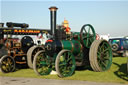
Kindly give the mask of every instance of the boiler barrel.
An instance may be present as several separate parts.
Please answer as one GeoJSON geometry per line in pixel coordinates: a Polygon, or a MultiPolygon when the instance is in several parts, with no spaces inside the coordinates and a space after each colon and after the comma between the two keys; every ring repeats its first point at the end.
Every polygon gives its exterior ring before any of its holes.
{"type": "Polygon", "coordinates": [[[45,47],[47,53],[51,55],[55,54],[53,53],[58,53],[59,52],[63,49],[66,49],[71,51],[74,55],[75,56],[79,54],[82,50],[83,49],[81,44],[80,41],[76,40],[70,40],[72,41],[64,40],[55,40],[52,42],[46,42],[45,47]]]}
{"type": "Polygon", "coordinates": [[[82,46],[80,42],[76,40],[67,41],[63,40],[62,41],[62,49],[66,49],[71,51],[74,55],[78,55],[82,50],[82,46]]]}

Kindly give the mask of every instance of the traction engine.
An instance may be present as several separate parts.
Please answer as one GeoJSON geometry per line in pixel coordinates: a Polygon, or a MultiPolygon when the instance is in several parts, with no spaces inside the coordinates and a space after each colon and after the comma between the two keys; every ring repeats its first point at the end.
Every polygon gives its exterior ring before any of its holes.
{"type": "Polygon", "coordinates": [[[55,70],[59,76],[60,77],[65,77],[73,75],[74,71],[75,73],[75,68],[79,66],[87,66],[86,62],[89,62],[89,64],[94,71],[99,72],[108,70],[111,66],[112,62],[112,52],[111,48],[109,44],[106,40],[96,40],[96,34],[94,29],[92,25],[88,24],[83,25],[80,31],[81,32],[72,32],[71,34],[71,38],[69,39],[59,39],[57,35],[59,35],[56,28],[56,10],[59,8],[54,7],[50,7],[51,23],[51,29],[52,39],[47,40],[47,41],[44,46],[44,50],[41,50],[36,53],[34,58],[33,65],[34,70],[36,74],[41,75],[48,75],[53,70],[55,70]]]}
{"type": "Polygon", "coordinates": [[[1,27],[0,30],[0,68],[1,72],[6,73],[11,72],[15,70],[16,65],[21,65],[30,66],[28,67],[32,68],[33,60],[34,58],[33,57],[37,51],[42,50],[43,50],[42,45],[37,45],[35,44],[33,39],[32,36],[36,36],[40,33],[49,33],[49,30],[31,29],[27,29],[28,25],[29,24],[21,23],[15,23],[9,22],[5,25],[7,25],[7,27],[1,27]],[[15,28],[16,27],[18,28],[15,28]]]}

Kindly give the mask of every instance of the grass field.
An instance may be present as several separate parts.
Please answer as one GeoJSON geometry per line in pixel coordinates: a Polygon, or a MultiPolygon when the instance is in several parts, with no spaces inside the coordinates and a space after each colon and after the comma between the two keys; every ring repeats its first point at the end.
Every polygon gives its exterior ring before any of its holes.
{"type": "Polygon", "coordinates": [[[128,74],[126,70],[126,64],[127,58],[125,57],[114,57],[113,59],[113,63],[111,68],[109,68],[111,69],[105,72],[95,72],[91,70],[86,69],[84,70],[79,71],[75,71],[75,74],[73,76],[64,78],[60,78],[56,75],[41,76],[37,76],[32,69],[20,69],[14,72],[10,73],[4,74],[0,72],[0,76],[16,77],[32,78],[38,78],[53,79],[57,79],[72,80],[78,80],[87,81],[102,82],[108,82],[127,84],[126,83],[128,84],[128,74]]]}

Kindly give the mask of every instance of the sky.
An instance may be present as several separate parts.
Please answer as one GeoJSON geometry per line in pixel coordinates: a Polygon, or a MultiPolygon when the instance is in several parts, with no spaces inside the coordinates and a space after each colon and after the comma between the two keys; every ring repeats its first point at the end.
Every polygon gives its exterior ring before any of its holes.
{"type": "Polygon", "coordinates": [[[7,23],[5,22],[10,22],[25,23],[29,24],[29,27],[32,28],[46,29],[50,29],[50,12],[48,8],[52,7],[50,6],[55,6],[58,8],[57,13],[57,24],[61,24],[64,20],[65,19],[69,21],[69,25],[71,29],[71,31],[75,31],[80,32],[81,29],[84,24],[91,24],[94,28],[97,34],[111,34],[109,35],[113,37],[120,36],[124,36],[128,35],[128,0],[1,0],[0,3],[0,22],[7,23]]]}

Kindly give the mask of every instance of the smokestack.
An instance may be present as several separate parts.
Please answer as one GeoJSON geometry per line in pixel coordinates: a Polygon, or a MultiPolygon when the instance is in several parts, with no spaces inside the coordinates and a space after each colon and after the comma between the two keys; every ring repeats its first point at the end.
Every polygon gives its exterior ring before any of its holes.
{"type": "Polygon", "coordinates": [[[58,8],[54,6],[53,6],[49,8],[50,12],[51,20],[51,34],[53,35],[53,39],[57,38],[56,37],[56,32],[55,34],[56,30],[56,11],[58,8]]]}

